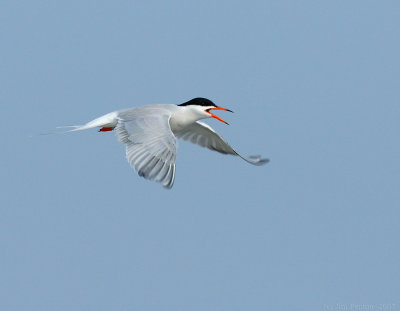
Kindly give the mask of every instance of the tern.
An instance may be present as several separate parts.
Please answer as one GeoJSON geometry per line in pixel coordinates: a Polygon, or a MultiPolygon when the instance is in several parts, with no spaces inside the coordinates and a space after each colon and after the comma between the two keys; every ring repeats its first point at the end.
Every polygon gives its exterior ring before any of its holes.
{"type": "Polygon", "coordinates": [[[235,151],[213,128],[198,120],[209,118],[214,118],[226,124],[229,124],[218,116],[214,115],[211,111],[215,110],[232,111],[226,108],[216,106],[211,100],[198,97],[179,105],[169,104],[157,104],[149,105],[111,112],[82,125],[75,125],[69,130],[63,133],[99,128],[99,132],[105,132],[115,130],[118,140],[126,146],[126,158],[138,175],[146,179],[157,182],[168,189],[173,187],[175,176],[175,165],[177,154],[177,137],[217,152],[237,156],[254,165],[262,165],[270,161],[259,156],[244,156],[235,151]]]}

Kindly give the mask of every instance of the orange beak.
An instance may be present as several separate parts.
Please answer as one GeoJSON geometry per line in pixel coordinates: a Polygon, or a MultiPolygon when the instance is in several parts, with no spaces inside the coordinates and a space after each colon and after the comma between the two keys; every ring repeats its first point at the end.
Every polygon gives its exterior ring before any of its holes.
{"type": "Polygon", "coordinates": [[[234,112],[226,108],[220,107],[213,107],[215,108],[211,108],[204,110],[212,116],[210,117],[212,117],[228,125],[230,124],[228,123],[221,118],[211,113],[210,110],[219,110],[228,111],[233,113],[234,112]]]}

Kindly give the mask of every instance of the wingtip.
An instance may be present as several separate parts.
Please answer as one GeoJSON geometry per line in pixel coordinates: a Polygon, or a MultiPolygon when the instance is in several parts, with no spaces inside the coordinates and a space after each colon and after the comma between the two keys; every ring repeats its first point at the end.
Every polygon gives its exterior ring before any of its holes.
{"type": "Polygon", "coordinates": [[[262,165],[266,164],[270,162],[270,159],[264,158],[266,159],[260,159],[260,165],[262,165]]]}
{"type": "Polygon", "coordinates": [[[254,162],[254,164],[259,166],[264,165],[270,162],[270,160],[265,158],[266,159],[258,159],[258,160],[254,162]]]}
{"type": "Polygon", "coordinates": [[[250,156],[246,158],[245,157],[241,157],[244,159],[248,162],[254,165],[259,166],[266,164],[271,160],[266,158],[261,158],[261,156],[250,156]]]}

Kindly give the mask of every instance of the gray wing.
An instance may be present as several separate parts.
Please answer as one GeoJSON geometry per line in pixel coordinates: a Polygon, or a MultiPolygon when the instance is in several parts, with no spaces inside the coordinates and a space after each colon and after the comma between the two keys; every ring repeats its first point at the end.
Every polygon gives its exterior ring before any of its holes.
{"type": "Polygon", "coordinates": [[[224,139],[220,136],[208,125],[202,122],[198,121],[181,130],[174,133],[176,137],[182,139],[218,152],[224,154],[228,154],[235,155],[240,157],[246,161],[254,165],[262,165],[270,161],[268,159],[264,159],[259,156],[244,156],[235,151],[224,139]]]}
{"type": "Polygon", "coordinates": [[[149,109],[145,110],[141,109],[133,112],[121,112],[118,118],[118,122],[116,128],[116,134],[119,141],[126,145],[126,156],[128,161],[134,170],[142,177],[160,183],[167,188],[172,188],[174,182],[177,147],[177,141],[170,128],[169,121],[171,114],[168,110],[158,109],[149,109]]]}

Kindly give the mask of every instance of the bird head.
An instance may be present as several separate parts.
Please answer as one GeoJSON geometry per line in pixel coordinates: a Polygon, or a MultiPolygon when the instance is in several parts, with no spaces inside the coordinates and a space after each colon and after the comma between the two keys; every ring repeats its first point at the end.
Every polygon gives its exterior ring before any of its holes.
{"type": "Polygon", "coordinates": [[[192,99],[189,101],[184,103],[179,105],[179,106],[183,106],[190,107],[194,109],[203,115],[204,115],[204,118],[214,118],[226,124],[228,124],[228,123],[218,116],[214,115],[211,111],[212,110],[221,110],[225,111],[234,112],[230,110],[229,109],[217,106],[210,100],[205,98],[201,98],[199,97],[197,98],[192,99]]]}

